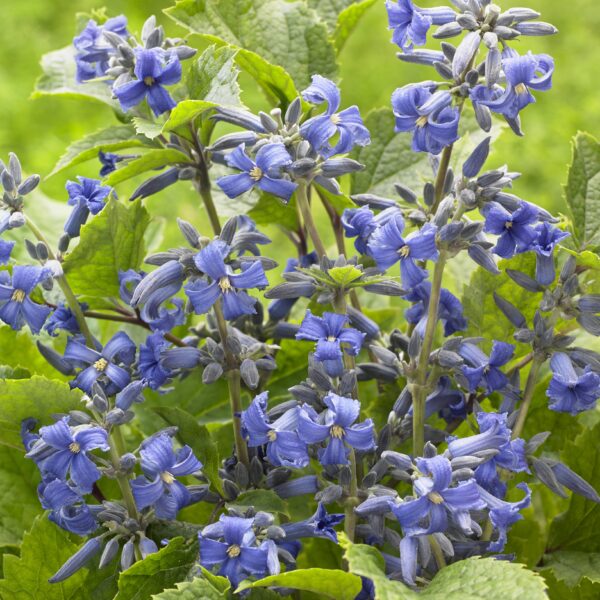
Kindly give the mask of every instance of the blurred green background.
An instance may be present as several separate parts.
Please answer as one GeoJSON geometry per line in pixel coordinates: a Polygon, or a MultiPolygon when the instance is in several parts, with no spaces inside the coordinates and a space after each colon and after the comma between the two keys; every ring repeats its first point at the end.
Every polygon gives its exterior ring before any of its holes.
{"type": "MultiPolygon", "coordinates": [[[[138,31],[144,19],[154,11],[171,36],[184,34],[160,12],[172,3],[167,0],[126,1],[110,0],[3,0],[0,10],[3,34],[0,38],[0,107],[0,155],[4,158],[9,150],[17,152],[27,172],[48,173],[68,144],[89,132],[115,122],[107,107],[78,101],[56,98],[28,99],[40,70],[38,64],[42,53],[70,44],[75,28],[75,12],[106,6],[109,14],[126,13],[133,31],[138,31]]],[[[600,6],[597,0],[522,0],[518,2],[500,2],[503,8],[516,4],[527,5],[542,12],[543,18],[559,27],[560,34],[550,38],[524,38],[515,45],[550,54],[556,59],[554,90],[538,94],[538,105],[529,108],[522,114],[525,139],[520,139],[506,130],[496,147],[491,166],[505,163],[524,174],[517,186],[517,192],[527,199],[558,211],[563,210],[561,183],[565,182],[566,166],[570,157],[570,139],[580,128],[596,135],[600,132],[600,95],[598,91],[600,48],[597,35],[600,24],[600,6]]],[[[356,103],[364,113],[375,107],[387,105],[393,88],[429,77],[427,70],[397,61],[395,47],[390,42],[383,0],[371,9],[349,41],[341,56],[341,77],[345,105],[356,103]]],[[[84,165],[81,171],[64,173],[43,183],[42,190],[56,199],[64,199],[64,181],[79,173],[89,175],[96,173],[97,165],[84,165]]],[[[159,198],[151,199],[151,212],[169,214],[159,198]]],[[[421,0],[422,7],[444,3],[436,0],[421,0]]]]}

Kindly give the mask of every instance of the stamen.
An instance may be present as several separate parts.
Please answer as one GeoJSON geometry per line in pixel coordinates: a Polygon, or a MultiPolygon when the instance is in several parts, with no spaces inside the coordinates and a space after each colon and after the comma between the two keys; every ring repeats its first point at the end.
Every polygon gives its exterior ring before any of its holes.
{"type": "Polygon", "coordinates": [[[218,284],[220,288],[223,293],[230,291],[233,287],[228,277],[224,276],[219,280],[219,284],[218,284]]]}
{"type": "Polygon", "coordinates": [[[520,83],[515,86],[515,92],[519,95],[527,94],[528,90],[525,84],[521,83],[520,83]]]}
{"type": "Polygon", "coordinates": [[[153,77],[151,76],[146,76],[143,80],[144,84],[147,86],[151,86],[153,85],[155,81],[153,77]]]}
{"type": "Polygon", "coordinates": [[[173,483],[175,480],[175,478],[170,472],[166,471],[161,473],[161,478],[165,483],[169,485],[173,483]]]}
{"type": "Polygon", "coordinates": [[[269,430],[267,433],[267,437],[270,442],[274,442],[277,438],[277,434],[276,431],[272,430],[269,430]]]}
{"type": "Polygon", "coordinates": [[[69,450],[73,453],[76,454],[80,452],[80,444],[76,442],[72,442],[69,446],[69,450]]]}
{"type": "Polygon", "coordinates": [[[99,358],[93,365],[95,369],[99,372],[104,372],[109,364],[107,360],[103,358],[99,358]]]}
{"type": "Polygon", "coordinates": [[[262,170],[257,166],[254,166],[249,172],[250,177],[255,181],[259,181],[262,178],[263,174],[262,170]]]}
{"type": "Polygon", "coordinates": [[[334,114],[330,116],[330,121],[335,125],[339,124],[341,122],[341,118],[338,114],[334,114]]]}
{"type": "Polygon", "coordinates": [[[341,426],[337,425],[333,425],[330,430],[330,433],[333,438],[341,439],[345,434],[344,430],[341,426]]]}
{"type": "Polygon", "coordinates": [[[428,116],[425,115],[420,117],[416,120],[416,127],[422,128],[423,127],[427,124],[428,120],[428,116]]]}
{"type": "Polygon", "coordinates": [[[26,296],[26,292],[23,290],[19,289],[15,289],[13,293],[12,292],[11,300],[16,302],[21,303],[25,300],[26,296]]]}
{"type": "Polygon", "coordinates": [[[437,505],[441,504],[444,500],[442,496],[437,492],[433,491],[435,492],[430,492],[428,495],[428,499],[433,503],[437,505]]]}
{"type": "Polygon", "coordinates": [[[235,558],[239,556],[241,552],[241,550],[240,546],[236,544],[231,544],[233,545],[229,546],[226,552],[230,558],[235,558]]]}
{"type": "Polygon", "coordinates": [[[511,229],[513,225],[513,222],[511,221],[506,221],[505,224],[505,228],[507,229],[511,229]]]}
{"type": "Polygon", "coordinates": [[[409,256],[410,252],[410,248],[408,245],[404,245],[398,250],[398,254],[403,258],[407,258],[409,256]]]}

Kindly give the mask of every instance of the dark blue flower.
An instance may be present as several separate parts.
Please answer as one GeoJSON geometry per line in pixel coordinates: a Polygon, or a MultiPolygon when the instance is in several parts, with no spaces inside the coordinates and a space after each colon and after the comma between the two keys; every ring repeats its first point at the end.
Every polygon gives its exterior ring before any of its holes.
{"type": "Polygon", "coordinates": [[[569,233],[554,227],[547,222],[543,222],[538,224],[535,228],[537,236],[530,247],[536,254],[536,280],[542,285],[549,285],[555,280],[554,248],[558,243],[570,235],[569,233]]]}
{"type": "Polygon", "coordinates": [[[306,445],[299,437],[297,431],[299,409],[295,407],[287,411],[271,424],[267,414],[267,406],[268,392],[263,392],[255,397],[246,410],[242,412],[241,417],[244,435],[248,442],[248,447],[258,447],[266,445],[267,459],[272,465],[299,468],[306,467],[309,461],[306,445]]]}
{"type": "Polygon", "coordinates": [[[396,216],[372,234],[369,244],[369,252],[377,264],[378,268],[383,272],[399,261],[402,283],[405,289],[411,289],[423,281],[427,276],[427,271],[418,266],[416,261],[423,260],[438,260],[438,251],[436,247],[436,238],[437,228],[431,224],[426,224],[420,229],[403,238],[404,220],[396,216]]]}
{"type": "Polygon", "coordinates": [[[219,520],[218,527],[211,526],[210,535],[221,539],[213,539],[206,534],[207,528],[199,534],[199,543],[200,565],[209,568],[219,566],[218,574],[227,577],[234,587],[238,586],[241,581],[250,575],[261,577],[267,573],[268,548],[262,544],[259,548],[253,530],[253,519],[247,519],[222,515],[219,520]]]}
{"type": "Polygon", "coordinates": [[[402,88],[396,89],[392,96],[392,104],[396,123],[395,132],[413,132],[412,149],[416,152],[427,152],[433,154],[439,154],[443,148],[454,143],[458,138],[458,125],[460,117],[458,109],[450,106],[452,98],[448,91],[433,92],[433,85],[423,84],[411,84],[402,88]]]}
{"type": "Polygon", "coordinates": [[[217,184],[229,198],[233,199],[256,186],[263,191],[278,197],[287,203],[297,187],[296,183],[282,177],[280,170],[293,162],[283,143],[271,143],[263,145],[257,152],[255,162],[246,154],[244,144],[239,146],[225,157],[228,165],[241,171],[239,174],[223,176],[217,180],[217,184]]]}
{"type": "Polygon", "coordinates": [[[521,110],[530,104],[535,102],[535,98],[531,93],[530,89],[538,91],[546,91],[552,88],[552,77],[554,70],[554,60],[548,55],[544,54],[534,55],[530,52],[524,56],[520,56],[514,51],[503,52],[502,64],[507,84],[505,91],[498,98],[481,102],[493,111],[503,115],[510,119],[515,119],[521,110]]]}
{"type": "Polygon", "coordinates": [[[348,316],[335,313],[325,312],[322,317],[314,316],[308,309],[295,338],[301,340],[316,341],[316,347],[313,358],[323,363],[326,370],[331,376],[341,376],[343,352],[351,356],[356,356],[360,352],[365,334],[353,328],[344,326],[350,321],[348,316]]]}
{"type": "MultiPolygon", "coordinates": [[[[88,455],[91,450],[98,449],[109,451],[109,446],[107,442],[108,436],[107,432],[102,428],[94,426],[81,426],[74,428],[68,426],[68,417],[64,417],[53,425],[40,428],[40,436],[41,442],[51,449],[50,454],[38,464],[43,475],[65,480],[68,474],[73,482],[82,492],[89,493],[94,483],[101,477],[101,473],[88,455]]],[[[31,449],[26,456],[31,458],[35,453],[39,440],[31,449]]]]}
{"type": "MultiPolygon", "coordinates": [[[[78,334],[80,331],[78,323],[75,316],[68,305],[64,303],[60,303],[52,313],[46,322],[44,329],[52,336],[56,336],[58,335],[57,331],[63,330],[73,334],[78,334]]],[[[80,306],[83,311],[87,310],[88,305],[82,302],[80,306]]]]}
{"type": "Polygon", "coordinates": [[[71,387],[76,387],[91,394],[93,383],[100,378],[107,378],[106,393],[111,395],[123,389],[130,382],[130,373],[116,363],[121,362],[128,366],[132,364],[135,357],[136,346],[124,332],[117,332],[103,348],[98,350],[90,348],[77,338],[69,338],[64,355],[65,359],[81,369],[74,381],[70,383],[71,387]]]}
{"type": "Polygon", "coordinates": [[[8,263],[10,259],[11,254],[14,247],[15,243],[14,241],[6,241],[0,238],[0,265],[4,265],[8,263]]]}
{"type": "Polygon", "coordinates": [[[305,405],[300,409],[298,425],[298,431],[300,438],[308,444],[319,444],[326,441],[328,445],[318,451],[319,461],[324,465],[341,465],[348,464],[348,456],[351,448],[361,451],[369,451],[375,448],[374,430],[373,421],[369,419],[354,425],[359,416],[360,410],[360,404],[358,400],[342,397],[334,393],[330,393],[323,399],[327,409],[319,415],[311,406],[305,405]]]}
{"type": "Polygon", "coordinates": [[[105,177],[117,169],[117,163],[131,157],[108,152],[99,151],[98,156],[100,162],[102,166],[99,173],[100,177],[105,177]]]}
{"type": "Polygon", "coordinates": [[[51,311],[49,307],[35,303],[31,300],[30,295],[39,283],[51,276],[49,270],[38,266],[15,266],[12,272],[12,281],[6,271],[0,272],[0,319],[16,330],[20,330],[26,322],[33,334],[38,334],[51,311]]]}
{"type": "Polygon", "coordinates": [[[414,5],[411,0],[386,0],[386,6],[388,17],[389,29],[393,30],[392,41],[405,52],[410,53],[413,49],[414,45],[421,46],[427,42],[427,33],[432,24],[440,25],[454,21],[456,14],[452,9],[443,7],[428,9],[423,9],[414,5]]]}
{"type": "Polygon", "coordinates": [[[255,299],[249,296],[245,290],[253,288],[264,288],[269,284],[260,261],[249,263],[243,263],[242,270],[239,274],[234,274],[230,266],[226,264],[225,260],[232,250],[225,242],[217,240],[210,243],[194,256],[195,265],[211,280],[198,279],[186,285],[184,289],[196,314],[206,314],[218,300],[222,300],[224,317],[228,320],[233,320],[245,314],[255,314],[255,299]]]}
{"type": "Polygon", "coordinates": [[[73,208],[64,226],[64,231],[72,237],[77,237],[80,233],[81,226],[86,223],[90,213],[96,215],[103,209],[106,204],[106,200],[113,191],[111,187],[102,185],[99,180],[78,176],[79,183],[72,181],[67,181],[66,188],[69,196],[68,203],[73,208]]]}
{"type": "Polygon", "coordinates": [[[503,258],[511,258],[515,253],[527,251],[538,235],[532,224],[537,222],[539,217],[539,209],[530,203],[524,202],[512,213],[496,202],[491,202],[484,208],[485,223],[484,232],[500,235],[493,251],[503,258]]]}
{"type": "Polygon", "coordinates": [[[285,541],[291,541],[303,538],[318,537],[324,537],[338,544],[337,531],[333,528],[344,520],[344,514],[329,514],[324,504],[319,502],[317,510],[314,515],[305,520],[295,523],[286,523],[281,525],[286,534],[285,541]]]}
{"type": "Polygon", "coordinates": [[[175,478],[181,476],[190,475],[201,469],[202,465],[187,445],[174,453],[171,438],[165,434],[160,434],[148,439],[143,443],[140,451],[141,465],[144,475],[138,477],[130,483],[137,506],[141,510],[153,505],[157,517],[165,519],[175,519],[179,510],[190,502],[190,494],[187,488],[175,478]]]}
{"type": "Polygon", "coordinates": [[[514,346],[504,342],[494,341],[491,353],[489,357],[476,345],[471,343],[464,343],[460,345],[459,353],[467,363],[462,370],[469,383],[470,391],[473,391],[482,384],[486,386],[488,394],[501,389],[508,383],[507,376],[498,368],[504,365],[511,359],[514,352],[514,346]]]}
{"type": "Polygon", "coordinates": [[[165,52],[157,47],[152,49],[137,49],[136,54],[136,61],[134,72],[137,79],[123,84],[112,89],[122,108],[126,111],[141,103],[147,97],[149,105],[153,113],[157,116],[175,107],[176,103],[164,86],[176,84],[181,78],[182,71],[180,61],[175,52],[165,52]]]}
{"type": "MultiPolygon", "coordinates": [[[[465,419],[467,415],[467,409],[464,393],[451,387],[451,381],[449,377],[443,376],[438,382],[436,389],[426,397],[425,413],[427,418],[435,413],[439,413],[440,417],[449,422],[459,419],[465,419]]],[[[409,412],[412,413],[412,406],[409,412]]]]}
{"type": "Polygon", "coordinates": [[[357,251],[362,254],[368,254],[368,243],[373,232],[378,228],[384,225],[393,218],[402,219],[402,213],[398,207],[390,207],[375,215],[371,209],[366,206],[356,209],[345,209],[341,220],[347,238],[356,238],[354,244],[357,251]]]}
{"type": "Polygon", "coordinates": [[[370,144],[370,135],[368,130],[364,125],[357,106],[352,106],[340,112],[337,112],[340,104],[340,92],[335,83],[319,75],[313,75],[311,85],[301,93],[307,102],[314,104],[328,103],[325,113],[311,118],[304,122],[299,130],[301,134],[323,158],[329,158],[334,155],[348,153],[355,145],[364,146],[370,144]],[[332,147],[329,143],[334,136],[338,136],[337,143],[332,147]]]}
{"type": "Polygon", "coordinates": [[[63,529],[81,536],[88,535],[97,529],[98,524],[92,513],[80,494],[65,482],[58,479],[54,479],[48,483],[42,483],[38,488],[38,495],[43,508],[50,511],[48,518],[63,529]]]}
{"type": "Polygon", "coordinates": [[[140,345],[139,353],[138,366],[140,377],[147,383],[148,387],[155,390],[159,388],[168,381],[172,373],[161,364],[161,353],[170,346],[161,333],[155,333],[148,336],[145,343],[140,345]]]}
{"type": "Polygon", "coordinates": [[[549,409],[559,412],[566,412],[573,415],[594,408],[597,400],[600,396],[600,376],[592,371],[588,365],[582,372],[577,372],[571,360],[567,354],[558,352],[553,355],[550,362],[553,375],[546,394],[550,400],[549,409]]]}

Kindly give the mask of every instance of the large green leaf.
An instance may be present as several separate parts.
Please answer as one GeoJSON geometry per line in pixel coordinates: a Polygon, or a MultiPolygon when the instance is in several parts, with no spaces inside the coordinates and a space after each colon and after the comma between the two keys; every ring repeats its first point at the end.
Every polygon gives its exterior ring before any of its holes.
{"type": "Polygon", "coordinates": [[[206,579],[200,578],[196,578],[189,582],[178,583],[175,589],[168,589],[159,594],[153,596],[153,600],[218,600],[228,598],[227,589],[223,591],[216,588],[206,579]]]}
{"type": "Polygon", "coordinates": [[[48,176],[48,178],[68,168],[86,161],[97,158],[100,151],[108,152],[132,147],[151,146],[151,142],[145,136],[137,134],[135,128],[130,125],[115,125],[100,130],[90,134],[72,143],[66,150],[48,176]]]}
{"type": "Polygon", "coordinates": [[[568,588],[569,596],[563,594],[563,597],[576,598],[587,597],[581,594],[584,589],[595,592],[596,596],[587,595],[591,598],[600,598],[600,554],[572,551],[559,551],[544,558],[542,573],[550,584],[550,598],[559,598],[559,589],[564,587],[568,588]],[[583,588],[577,592],[572,588],[583,588]]]}
{"type": "Polygon", "coordinates": [[[107,104],[116,110],[120,110],[117,102],[112,99],[111,87],[103,82],[93,81],[80,84],[76,82],[75,77],[76,68],[75,63],[75,50],[72,45],[43,55],[41,65],[43,73],[36,82],[32,97],[36,98],[48,95],[54,95],[95,101],[107,104]]]}
{"type": "Polygon", "coordinates": [[[77,391],[71,391],[67,384],[56,380],[47,379],[46,377],[35,376],[30,379],[0,380],[0,443],[23,451],[20,434],[21,423],[25,418],[35,417],[41,425],[50,424],[55,420],[51,416],[57,413],[64,413],[80,407],[82,394],[77,391]]]}
{"type": "Polygon", "coordinates": [[[319,73],[327,77],[333,77],[337,70],[333,45],[329,40],[327,28],[304,2],[297,1],[287,2],[279,0],[179,0],[174,7],[166,9],[166,14],[190,31],[210,40],[221,41],[254,52],[273,65],[279,65],[288,72],[298,87],[306,86],[313,74],[319,73]]]}
{"type": "Polygon", "coordinates": [[[103,210],[82,227],[79,244],[67,256],[63,264],[63,268],[75,293],[90,296],[105,296],[118,295],[119,284],[118,275],[119,271],[138,267],[144,257],[144,233],[149,223],[149,215],[139,200],[127,205],[112,198],[103,210]]]}
{"type": "Polygon", "coordinates": [[[168,545],[162,548],[156,553],[151,554],[122,573],[119,578],[118,587],[119,591],[114,600],[146,600],[181,581],[185,580],[198,557],[198,546],[196,541],[188,542],[179,537],[169,541],[168,545]]]}
{"type": "Polygon", "coordinates": [[[589,134],[581,132],[574,137],[572,142],[573,152],[572,163],[569,170],[567,184],[565,188],[566,199],[572,215],[574,236],[581,247],[600,245],[600,143],[589,134]]]}

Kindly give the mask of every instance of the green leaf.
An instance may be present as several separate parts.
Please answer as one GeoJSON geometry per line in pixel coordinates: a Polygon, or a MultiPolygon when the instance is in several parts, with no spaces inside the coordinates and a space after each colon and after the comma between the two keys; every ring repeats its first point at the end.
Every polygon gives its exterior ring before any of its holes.
{"type": "Polygon", "coordinates": [[[80,407],[82,394],[77,391],[71,391],[68,384],[43,377],[35,376],[30,379],[10,380],[0,380],[0,443],[14,448],[23,451],[20,433],[22,419],[33,417],[42,425],[50,424],[54,422],[52,415],[58,413],[64,413],[80,407]]]}
{"type": "Polygon", "coordinates": [[[317,593],[319,598],[327,598],[333,600],[354,600],[362,587],[361,579],[356,575],[344,571],[316,568],[300,569],[264,578],[252,583],[247,580],[242,582],[236,591],[239,592],[245,589],[263,587],[277,586],[317,593]]]}
{"type": "Polygon", "coordinates": [[[0,580],[0,597],[7,600],[75,600],[81,598],[81,589],[87,573],[83,569],[61,583],[51,584],[47,581],[78,548],[70,539],[67,533],[48,520],[47,515],[39,515],[34,521],[31,530],[24,535],[20,557],[4,554],[3,559],[4,579],[0,580]]]}
{"type": "Polygon", "coordinates": [[[600,256],[595,252],[585,250],[581,252],[577,252],[572,250],[568,248],[562,247],[562,251],[563,250],[572,255],[576,257],[578,265],[594,270],[600,270],[600,256]]]}
{"type": "Polygon", "coordinates": [[[114,186],[140,174],[169,165],[180,164],[187,164],[191,163],[191,159],[184,153],[169,147],[168,149],[161,149],[151,150],[138,158],[128,162],[108,175],[104,182],[107,185],[114,186]]]}
{"type": "MultiPolygon", "coordinates": [[[[152,596],[153,600],[196,600],[200,599],[207,600],[217,600],[227,598],[227,589],[221,591],[213,586],[207,579],[200,578],[196,578],[189,582],[178,583],[175,589],[168,589],[159,594],[152,596]]],[[[219,577],[229,583],[225,578],[219,577]]]]}
{"type": "Polygon", "coordinates": [[[133,147],[148,146],[152,145],[147,138],[136,134],[135,128],[130,125],[116,125],[99,130],[84,137],[72,143],[66,150],[48,176],[48,178],[68,168],[92,159],[97,159],[100,151],[108,152],[133,147]]]}
{"type": "Polygon", "coordinates": [[[236,498],[234,502],[228,504],[228,508],[235,508],[236,510],[244,512],[247,508],[254,507],[256,511],[275,512],[289,516],[287,505],[276,493],[271,490],[261,489],[247,491],[241,494],[236,498]]]}
{"type": "Polygon", "coordinates": [[[119,591],[114,600],[145,600],[185,579],[198,557],[198,546],[197,541],[187,542],[182,538],[178,537],[169,541],[168,545],[162,548],[156,553],[151,554],[122,573],[119,578],[118,587],[119,591]]]}
{"type": "MultiPolygon", "coordinates": [[[[600,504],[595,503],[577,494],[573,494],[567,511],[555,518],[551,525],[548,546],[548,553],[560,550],[572,550],[590,552],[600,552],[600,538],[597,534],[600,523],[600,504]]],[[[561,460],[596,489],[600,489],[600,453],[598,449],[598,438],[600,434],[600,424],[593,428],[585,430],[573,440],[567,439],[564,450],[561,455],[561,460]]]]}
{"type": "Polygon", "coordinates": [[[337,69],[333,45],[329,40],[326,26],[304,2],[296,1],[288,2],[281,0],[198,0],[178,0],[175,6],[165,10],[166,14],[190,31],[212,41],[225,43],[254,52],[272,65],[278,65],[287,71],[298,87],[305,87],[314,73],[319,73],[326,77],[333,77],[337,69]]]}
{"type": "Polygon", "coordinates": [[[581,247],[600,244],[600,144],[594,137],[587,133],[580,132],[572,139],[572,160],[565,189],[565,196],[571,212],[573,223],[574,236],[581,247]]]}
{"type": "Polygon", "coordinates": [[[82,227],[79,244],[66,257],[63,268],[75,293],[90,296],[117,296],[119,288],[118,272],[138,267],[144,257],[144,233],[149,223],[149,215],[139,200],[127,205],[112,198],[102,211],[82,227]]]}
{"type": "Polygon", "coordinates": [[[548,586],[548,595],[551,600],[597,600],[600,596],[600,583],[593,581],[586,577],[582,577],[579,582],[575,587],[569,587],[564,581],[556,579],[553,571],[549,569],[540,571],[545,579],[548,586]]]}
{"type": "Polygon", "coordinates": [[[336,267],[329,270],[328,272],[330,276],[335,282],[341,286],[346,286],[360,278],[364,273],[356,267],[352,265],[347,265],[343,267],[336,267]]]}
{"type": "Polygon", "coordinates": [[[76,70],[75,59],[75,48],[71,45],[66,47],[43,55],[41,61],[41,65],[43,73],[36,82],[32,97],[36,98],[48,95],[57,95],[72,98],[90,100],[106,104],[120,112],[119,104],[112,97],[111,87],[104,82],[94,81],[80,84],[76,82],[75,75],[76,70]]]}
{"type": "Polygon", "coordinates": [[[600,584],[600,553],[592,553],[572,551],[560,551],[549,555],[544,558],[542,574],[548,569],[551,569],[555,578],[566,583],[568,587],[576,587],[584,576],[592,581],[600,584]]]}
{"type": "Polygon", "coordinates": [[[133,117],[132,120],[136,132],[149,140],[151,140],[157,137],[162,133],[165,119],[162,119],[157,121],[151,120],[141,117],[133,117]]]}
{"type": "Polygon", "coordinates": [[[210,433],[206,427],[198,424],[194,416],[179,408],[161,406],[153,409],[168,423],[178,428],[177,437],[181,443],[189,445],[198,459],[203,463],[203,472],[214,487],[221,494],[223,493],[222,482],[218,472],[220,461],[217,447],[211,437],[210,433]]]}
{"type": "Polygon", "coordinates": [[[261,194],[257,203],[246,213],[254,220],[257,225],[267,225],[276,223],[280,226],[293,231],[297,230],[298,226],[298,216],[295,197],[293,197],[287,205],[280,200],[268,194],[261,194]]]}

